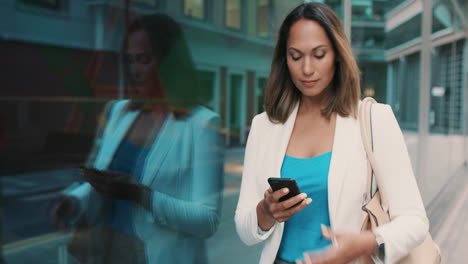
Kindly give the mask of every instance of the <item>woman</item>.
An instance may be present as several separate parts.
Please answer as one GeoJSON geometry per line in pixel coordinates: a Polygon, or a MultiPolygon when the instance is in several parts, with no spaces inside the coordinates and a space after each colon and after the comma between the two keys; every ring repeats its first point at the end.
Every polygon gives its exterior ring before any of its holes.
{"type": "Polygon", "coordinates": [[[351,49],[338,18],[328,6],[318,3],[307,3],[297,7],[286,17],[281,27],[273,58],[270,75],[266,89],[266,112],[254,117],[247,144],[240,196],[235,217],[237,230],[242,240],[249,245],[265,241],[260,263],[290,263],[305,257],[314,264],[331,263],[350,263],[363,256],[372,256],[376,262],[394,263],[423,241],[428,229],[428,222],[401,132],[390,107],[386,105],[376,105],[373,109],[374,147],[376,158],[382,168],[382,176],[389,202],[391,223],[380,227],[373,233],[369,231],[360,233],[364,214],[360,210],[366,197],[367,175],[367,160],[361,139],[357,118],[360,96],[359,71],[351,49]],[[295,178],[302,193],[280,203],[280,198],[288,193],[289,189],[281,189],[273,192],[266,181],[268,177],[295,178]]]}
{"type": "Polygon", "coordinates": [[[101,250],[106,252],[95,257],[98,263],[206,263],[204,239],[214,234],[219,223],[222,185],[222,157],[219,134],[216,128],[220,118],[209,110],[186,101],[187,97],[182,94],[187,90],[191,93],[196,92],[195,71],[180,26],[169,17],[164,15],[144,16],[131,24],[126,33],[123,50],[128,81],[126,93],[132,100],[121,100],[109,103],[106,108],[87,167],[96,169],[83,169],[84,178],[87,182],[68,192],[62,197],[54,212],[55,221],[62,226],[77,219],[83,213],[88,224],[99,230],[94,237],[82,243],[98,243],[103,230],[110,230],[111,236],[104,244],[91,249],[90,255],[101,250]],[[193,85],[188,85],[184,78],[188,78],[193,85]],[[143,253],[136,252],[143,247],[143,253]],[[128,241],[135,241],[132,246],[128,241]]]}

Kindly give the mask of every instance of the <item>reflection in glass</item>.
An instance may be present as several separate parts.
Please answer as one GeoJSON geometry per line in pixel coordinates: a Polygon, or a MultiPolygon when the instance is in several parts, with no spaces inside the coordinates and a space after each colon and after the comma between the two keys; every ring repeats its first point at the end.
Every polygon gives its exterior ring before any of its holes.
{"type": "MultiPolygon", "coordinates": [[[[3,253],[6,263],[33,263],[38,262],[65,263],[70,232],[60,232],[50,224],[49,202],[75,182],[84,182],[77,167],[99,153],[91,151],[97,125],[99,134],[104,130],[106,107],[110,100],[131,99],[140,103],[131,105],[145,112],[155,99],[145,100],[145,96],[129,96],[129,89],[139,89],[132,79],[139,76],[124,73],[121,61],[140,67],[149,57],[142,54],[120,56],[126,11],[130,14],[130,21],[139,14],[170,13],[173,19],[181,23],[191,53],[177,52],[192,59],[192,66],[163,67],[162,82],[175,84],[164,91],[172,113],[183,113],[203,105],[221,114],[220,124],[227,153],[222,220],[217,232],[206,241],[208,263],[253,263],[262,248],[246,248],[237,238],[232,219],[240,185],[244,146],[254,115],[263,112],[263,91],[268,74],[276,29],[286,13],[305,0],[242,0],[241,31],[226,26],[225,1],[221,0],[128,0],[79,1],[63,0],[0,0],[0,48],[2,58],[0,80],[0,147],[3,225],[2,236],[3,253]]],[[[417,160],[418,136],[417,131],[419,92],[419,38],[421,30],[420,10],[414,9],[422,0],[390,0],[354,1],[350,3],[359,6],[352,18],[351,40],[361,71],[362,94],[374,95],[377,100],[391,105],[401,126],[413,160],[417,160]]],[[[468,155],[465,124],[467,119],[462,109],[466,109],[466,68],[467,41],[464,32],[468,2],[463,0],[433,1],[433,40],[429,123],[431,159],[427,160],[430,184],[421,189],[424,197],[431,197],[443,186],[447,186],[444,176],[452,177],[451,171],[458,169],[468,155]]],[[[343,0],[314,0],[328,4],[343,18],[343,0]]]]}
{"type": "Polygon", "coordinates": [[[205,19],[205,1],[203,0],[184,0],[184,14],[187,16],[198,19],[203,20],[205,19]]]}
{"type": "Polygon", "coordinates": [[[241,15],[242,9],[242,4],[241,0],[225,0],[225,22],[227,27],[230,28],[239,30],[241,29],[241,25],[242,13],[241,15]]]}
{"type": "Polygon", "coordinates": [[[167,15],[152,15],[139,18],[131,24],[126,32],[122,51],[127,79],[126,94],[127,99],[112,101],[105,106],[92,151],[85,167],[80,170],[85,183],[68,191],[60,197],[53,212],[53,220],[60,228],[75,227],[72,237],[67,246],[68,253],[81,263],[95,262],[102,263],[206,263],[206,252],[204,239],[214,234],[219,224],[222,183],[222,156],[219,133],[219,117],[207,108],[197,105],[192,95],[198,92],[195,70],[180,26],[167,15]],[[181,80],[179,74],[185,77],[181,80]]]}
{"type": "Polygon", "coordinates": [[[271,7],[270,0],[258,0],[257,9],[257,35],[262,37],[266,37],[269,36],[270,32],[269,25],[270,25],[271,13],[271,7]]]}
{"type": "Polygon", "coordinates": [[[158,6],[158,3],[162,1],[160,0],[132,0],[130,1],[134,4],[143,4],[149,6],[154,7],[158,6]]]}

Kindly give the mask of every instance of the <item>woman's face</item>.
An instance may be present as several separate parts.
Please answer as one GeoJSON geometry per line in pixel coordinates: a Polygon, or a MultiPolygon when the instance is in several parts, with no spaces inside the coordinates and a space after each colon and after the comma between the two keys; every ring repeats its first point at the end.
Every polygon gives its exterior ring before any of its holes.
{"type": "Polygon", "coordinates": [[[144,30],[138,30],[129,35],[126,59],[130,75],[132,85],[128,90],[128,96],[149,96],[151,92],[159,82],[158,76],[157,65],[151,48],[150,41],[144,30]]]}
{"type": "Polygon", "coordinates": [[[324,29],[316,21],[305,19],[301,19],[292,25],[287,43],[287,63],[291,78],[294,84],[304,96],[313,97],[319,95],[328,88],[335,74],[335,55],[332,44],[329,39],[324,29]]]}

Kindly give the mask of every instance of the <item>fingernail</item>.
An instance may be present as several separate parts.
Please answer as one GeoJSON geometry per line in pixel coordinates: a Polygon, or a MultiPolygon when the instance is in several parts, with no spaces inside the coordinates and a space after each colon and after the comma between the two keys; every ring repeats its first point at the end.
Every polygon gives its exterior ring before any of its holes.
{"type": "Polygon", "coordinates": [[[305,199],[307,196],[307,194],[306,193],[302,193],[300,196],[301,199],[305,199]]]}
{"type": "Polygon", "coordinates": [[[307,253],[303,253],[304,263],[311,263],[311,261],[309,255],[307,253]]]}
{"type": "Polygon", "coordinates": [[[287,188],[283,188],[283,193],[288,193],[289,191],[289,189],[287,188]]]}
{"type": "Polygon", "coordinates": [[[323,234],[328,235],[329,234],[328,229],[324,224],[321,224],[321,229],[323,233],[323,234]]]}
{"type": "Polygon", "coordinates": [[[312,201],[312,199],[311,198],[307,198],[305,201],[307,205],[311,203],[312,201]]]}

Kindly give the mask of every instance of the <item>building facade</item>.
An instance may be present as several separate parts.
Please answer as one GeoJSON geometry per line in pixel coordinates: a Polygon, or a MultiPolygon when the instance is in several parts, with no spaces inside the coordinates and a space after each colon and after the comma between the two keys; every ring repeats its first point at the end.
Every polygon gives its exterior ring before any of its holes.
{"type": "MultiPolygon", "coordinates": [[[[5,88],[1,92],[9,116],[19,117],[16,122],[5,124],[9,128],[4,132],[5,142],[21,142],[31,140],[29,147],[42,145],[36,136],[22,134],[32,130],[40,131],[43,139],[59,125],[56,120],[61,120],[65,127],[67,122],[73,123],[72,130],[92,134],[93,123],[71,122],[70,113],[80,112],[79,116],[96,115],[103,104],[93,107],[83,102],[88,100],[104,102],[110,98],[119,98],[124,94],[122,69],[119,58],[126,11],[130,19],[146,14],[163,13],[172,17],[182,26],[197,71],[201,89],[196,100],[221,114],[226,145],[245,144],[251,118],[263,109],[263,90],[268,74],[278,25],[285,14],[302,1],[258,0],[254,1],[238,0],[215,1],[211,0],[91,0],[83,1],[61,0],[8,0],[0,2],[0,37],[6,62],[1,66],[6,74],[0,77],[5,88]],[[31,115],[47,116],[52,113],[37,109],[33,106],[49,100],[64,107],[53,124],[37,123],[31,120],[31,115]],[[64,102],[76,102],[74,109],[68,109],[64,102]],[[18,74],[28,72],[28,78],[18,79],[18,74]]],[[[87,121],[94,118],[80,118],[87,121]]]]}
{"type": "MultiPolygon", "coordinates": [[[[455,134],[463,134],[466,126],[467,97],[467,56],[468,50],[467,35],[467,23],[468,5],[466,1],[441,1],[433,1],[432,11],[431,50],[431,74],[429,117],[429,129],[430,133],[455,134]]],[[[388,65],[387,70],[387,102],[391,104],[403,128],[410,130],[418,130],[418,113],[419,109],[421,53],[422,40],[421,33],[423,2],[419,0],[399,1],[387,14],[387,19],[385,28],[387,39],[385,48],[388,65]]]]}

